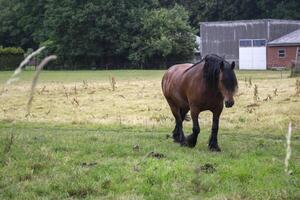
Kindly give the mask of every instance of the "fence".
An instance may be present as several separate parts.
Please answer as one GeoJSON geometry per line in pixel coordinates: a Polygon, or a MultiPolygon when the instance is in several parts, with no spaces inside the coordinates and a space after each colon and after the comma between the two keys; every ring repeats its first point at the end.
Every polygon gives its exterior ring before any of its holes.
{"type": "Polygon", "coordinates": [[[293,60],[291,63],[291,77],[298,76],[300,76],[300,61],[293,60]]]}

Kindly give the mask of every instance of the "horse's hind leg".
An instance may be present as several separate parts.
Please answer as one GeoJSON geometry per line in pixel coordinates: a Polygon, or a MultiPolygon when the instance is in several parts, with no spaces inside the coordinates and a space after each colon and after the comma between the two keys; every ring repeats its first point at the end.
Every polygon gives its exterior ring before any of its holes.
{"type": "Polygon", "coordinates": [[[173,115],[175,119],[176,123],[175,127],[173,131],[173,136],[174,142],[182,143],[183,144],[185,139],[182,126],[183,121],[182,116],[182,112],[180,108],[176,106],[170,101],[168,101],[169,104],[173,115]]]}
{"type": "Polygon", "coordinates": [[[195,146],[197,142],[198,135],[200,132],[200,128],[198,120],[198,118],[200,111],[197,107],[192,107],[191,110],[191,115],[193,123],[193,133],[187,137],[185,142],[188,147],[195,147],[195,146]]]}

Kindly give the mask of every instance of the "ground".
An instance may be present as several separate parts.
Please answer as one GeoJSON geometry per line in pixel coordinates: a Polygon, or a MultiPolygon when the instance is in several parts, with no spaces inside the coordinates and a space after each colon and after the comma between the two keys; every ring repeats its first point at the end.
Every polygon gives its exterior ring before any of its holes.
{"type": "MultiPolygon", "coordinates": [[[[19,81],[10,85],[4,84],[13,72],[0,72],[0,199],[77,199],[81,198],[94,199],[300,199],[300,93],[300,88],[296,89],[296,78],[288,78],[289,72],[263,71],[237,71],[239,90],[235,98],[236,103],[233,108],[224,109],[221,117],[219,135],[219,144],[222,149],[222,153],[212,153],[206,148],[211,126],[211,115],[208,111],[200,114],[201,131],[197,146],[192,149],[178,146],[169,136],[174,125],[174,121],[168,106],[161,93],[160,82],[164,71],[118,70],[114,71],[78,71],[74,72],[56,71],[44,71],[40,78],[29,115],[26,108],[33,72],[23,72],[19,81]],[[286,137],[289,122],[293,125],[291,145],[292,153],[288,167],[290,174],[285,173],[286,137]]],[[[185,134],[191,133],[191,122],[185,122],[185,134]]]]}

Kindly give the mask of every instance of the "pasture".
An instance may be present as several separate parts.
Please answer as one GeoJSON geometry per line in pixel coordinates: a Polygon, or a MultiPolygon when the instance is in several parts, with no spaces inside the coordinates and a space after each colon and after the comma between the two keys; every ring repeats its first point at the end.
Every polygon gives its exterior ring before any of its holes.
{"type": "MultiPolygon", "coordinates": [[[[161,91],[161,77],[165,71],[153,70],[117,70],[113,71],[46,71],[42,72],[33,101],[30,115],[26,115],[26,108],[33,72],[24,71],[18,82],[8,86],[4,84],[13,72],[0,72],[0,199],[187,199],[300,199],[300,89],[296,84],[296,78],[288,78],[289,72],[283,72],[282,77],[279,71],[236,71],[239,82],[239,90],[235,97],[235,105],[229,109],[224,108],[220,119],[219,142],[222,152],[213,154],[206,148],[211,126],[211,112],[200,113],[200,124],[201,130],[196,147],[192,149],[180,146],[172,141],[170,136],[174,126],[174,119],[161,91]],[[293,124],[291,147],[292,155],[289,164],[290,176],[284,172],[284,161],[286,154],[286,135],[289,122],[293,124]]],[[[184,123],[184,134],[191,134],[191,121],[184,123]]]]}

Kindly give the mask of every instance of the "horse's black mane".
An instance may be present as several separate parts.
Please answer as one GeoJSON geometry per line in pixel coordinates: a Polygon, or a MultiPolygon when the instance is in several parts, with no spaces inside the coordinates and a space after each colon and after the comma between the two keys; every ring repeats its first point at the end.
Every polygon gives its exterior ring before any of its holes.
{"type": "Polygon", "coordinates": [[[195,67],[202,62],[205,61],[204,67],[203,69],[204,75],[203,75],[205,80],[206,80],[207,85],[210,89],[214,89],[218,87],[219,76],[220,72],[220,66],[223,61],[224,66],[224,70],[228,71],[225,73],[227,82],[224,82],[224,85],[228,90],[233,91],[237,88],[237,83],[235,75],[233,71],[231,70],[227,70],[230,69],[231,65],[223,58],[217,55],[213,54],[210,54],[206,56],[203,59],[189,67],[185,72],[195,67]],[[233,81],[228,81],[228,80],[232,80],[233,81]]]}
{"type": "Polygon", "coordinates": [[[220,65],[222,61],[224,64],[224,66],[229,63],[227,62],[222,58],[216,55],[212,54],[213,55],[207,55],[205,58],[205,62],[203,70],[204,74],[205,75],[203,75],[209,88],[214,89],[218,87],[218,82],[220,71],[220,65]]]}

